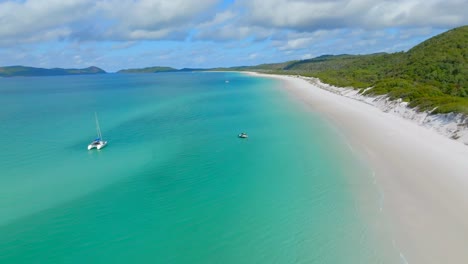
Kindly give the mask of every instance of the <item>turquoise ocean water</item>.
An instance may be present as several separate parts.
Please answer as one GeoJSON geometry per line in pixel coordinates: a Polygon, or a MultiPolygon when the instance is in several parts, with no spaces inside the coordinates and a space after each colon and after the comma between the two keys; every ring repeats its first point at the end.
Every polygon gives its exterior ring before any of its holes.
{"type": "Polygon", "coordinates": [[[340,133],[327,122],[287,95],[278,81],[233,73],[206,73],[201,72],[133,75],[113,74],[90,76],[38,77],[0,79],[0,237],[0,263],[396,263],[386,232],[378,232],[379,196],[372,182],[369,169],[350,151],[340,133]],[[86,147],[95,136],[94,112],[98,113],[104,139],[110,142],[104,150],[87,151],[86,147]],[[243,131],[249,133],[249,140],[238,139],[237,134],[243,131]]]}

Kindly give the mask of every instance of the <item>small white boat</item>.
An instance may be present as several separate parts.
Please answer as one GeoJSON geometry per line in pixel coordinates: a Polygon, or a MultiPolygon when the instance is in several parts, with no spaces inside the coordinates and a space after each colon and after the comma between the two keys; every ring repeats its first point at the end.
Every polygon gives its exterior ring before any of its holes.
{"type": "Polygon", "coordinates": [[[239,134],[238,137],[241,138],[248,138],[248,135],[245,133],[243,132],[239,134]]]}
{"type": "Polygon", "coordinates": [[[90,150],[94,148],[98,149],[99,150],[107,145],[107,141],[104,141],[99,138],[96,138],[95,140],[88,145],[88,150],[90,150]]]}
{"type": "Polygon", "coordinates": [[[98,137],[88,145],[88,150],[95,148],[99,150],[103,148],[107,145],[107,141],[105,141],[102,139],[102,135],[99,124],[96,112],[95,114],[96,124],[97,133],[98,137]]]}

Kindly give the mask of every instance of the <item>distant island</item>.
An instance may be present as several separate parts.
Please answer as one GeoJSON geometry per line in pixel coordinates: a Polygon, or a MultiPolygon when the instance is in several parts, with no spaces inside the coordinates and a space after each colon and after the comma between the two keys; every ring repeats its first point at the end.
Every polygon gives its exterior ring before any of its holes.
{"type": "Polygon", "coordinates": [[[82,69],[72,69],[54,68],[50,69],[42,68],[31,67],[21,66],[8,66],[6,67],[0,67],[0,77],[5,77],[28,76],[49,76],[72,75],[80,75],[101,74],[105,74],[106,71],[94,66],[82,69]]]}
{"type": "Polygon", "coordinates": [[[211,69],[191,68],[187,68],[177,69],[170,67],[159,66],[155,66],[153,67],[126,69],[120,70],[116,73],[150,73],[169,72],[185,72],[202,71],[211,70],[211,69]]]}
{"type": "Polygon", "coordinates": [[[118,71],[117,73],[149,73],[166,72],[170,72],[179,71],[176,69],[171,67],[167,67],[155,66],[153,67],[140,68],[128,69],[123,69],[118,71]]]}

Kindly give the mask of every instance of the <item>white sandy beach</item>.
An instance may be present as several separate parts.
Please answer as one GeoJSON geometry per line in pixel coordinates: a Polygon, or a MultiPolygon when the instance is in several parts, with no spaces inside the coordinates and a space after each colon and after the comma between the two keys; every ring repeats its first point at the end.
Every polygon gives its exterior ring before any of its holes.
{"type": "Polygon", "coordinates": [[[426,128],[397,116],[386,113],[371,105],[338,95],[319,88],[299,77],[249,73],[259,76],[281,79],[289,92],[313,110],[320,113],[341,131],[353,149],[363,156],[375,174],[379,187],[383,193],[382,213],[388,220],[390,233],[400,254],[401,263],[468,263],[468,147],[459,142],[452,140],[426,128]]]}

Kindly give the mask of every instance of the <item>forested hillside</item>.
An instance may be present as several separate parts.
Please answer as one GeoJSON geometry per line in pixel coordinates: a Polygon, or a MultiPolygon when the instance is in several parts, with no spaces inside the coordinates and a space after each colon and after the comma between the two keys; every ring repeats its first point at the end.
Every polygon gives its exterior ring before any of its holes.
{"type": "Polygon", "coordinates": [[[56,68],[50,69],[30,67],[20,66],[8,66],[6,67],[0,67],[0,77],[4,77],[27,76],[49,76],[68,75],[72,75],[95,74],[103,74],[107,72],[97,67],[93,66],[87,68],[81,69],[70,69],[56,68]]]}
{"type": "Polygon", "coordinates": [[[131,69],[127,69],[119,70],[118,73],[150,73],[165,72],[169,72],[176,71],[178,70],[171,67],[167,67],[155,66],[154,67],[140,68],[131,69]]]}
{"type": "Polygon", "coordinates": [[[408,51],[390,54],[382,53],[367,55],[325,55],[313,59],[274,64],[267,64],[250,67],[232,68],[238,70],[245,70],[284,74],[296,74],[321,78],[323,82],[342,87],[366,88],[374,87],[366,92],[370,94],[387,94],[393,98],[400,98],[410,102],[410,106],[417,107],[422,110],[431,110],[435,108],[434,113],[459,112],[468,114],[468,25],[451,30],[427,40],[414,47],[408,51]]]}

